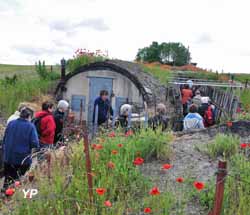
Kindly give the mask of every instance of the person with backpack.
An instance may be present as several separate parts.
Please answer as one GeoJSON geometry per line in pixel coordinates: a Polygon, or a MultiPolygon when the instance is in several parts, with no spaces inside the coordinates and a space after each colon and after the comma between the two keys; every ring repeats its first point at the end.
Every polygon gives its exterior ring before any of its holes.
{"type": "Polygon", "coordinates": [[[185,84],[184,87],[185,88],[181,90],[182,99],[183,111],[183,115],[186,116],[188,112],[188,107],[189,101],[191,101],[193,94],[192,90],[190,89],[188,84],[185,84]]]}
{"type": "Polygon", "coordinates": [[[54,117],[55,122],[56,126],[54,141],[54,144],[56,144],[64,139],[63,136],[63,127],[65,119],[65,114],[68,110],[69,106],[69,104],[68,102],[64,100],[60,100],[58,103],[57,108],[53,115],[54,117]]]}
{"type": "Polygon", "coordinates": [[[184,130],[200,129],[204,129],[204,125],[202,116],[198,113],[197,114],[198,109],[196,105],[195,106],[194,104],[190,106],[189,111],[189,112],[184,119],[183,124],[184,130]]]}
{"type": "Polygon", "coordinates": [[[202,97],[201,100],[202,103],[200,107],[198,113],[199,111],[199,114],[203,117],[204,125],[206,128],[211,126],[214,125],[214,111],[212,105],[211,106],[209,97],[202,97]]]}
{"type": "Polygon", "coordinates": [[[35,114],[35,118],[33,119],[33,123],[35,124],[39,137],[40,144],[40,148],[48,148],[52,146],[54,142],[56,126],[54,118],[52,113],[53,111],[53,103],[49,102],[44,102],[42,105],[42,111],[40,111],[35,114]]]}
{"type": "Polygon", "coordinates": [[[32,162],[31,155],[33,148],[39,148],[39,141],[37,132],[35,126],[30,122],[33,114],[32,110],[24,106],[20,111],[19,118],[10,122],[7,127],[5,131],[3,142],[3,152],[4,170],[4,174],[5,178],[4,180],[3,191],[7,189],[10,184],[11,184],[21,176],[25,174],[25,173],[30,167],[32,162]]]}

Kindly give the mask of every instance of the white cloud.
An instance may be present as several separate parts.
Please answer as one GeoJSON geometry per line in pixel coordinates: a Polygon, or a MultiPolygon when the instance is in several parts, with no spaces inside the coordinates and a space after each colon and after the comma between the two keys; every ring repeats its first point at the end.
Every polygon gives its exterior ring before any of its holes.
{"type": "Polygon", "coordinates": [[[71,57],[77,48],[97,49],[108,50],[112,57],[128,60],[133,60],[138,49],[148,45],[153,41],[164,42],[173,41],[180,42],[189,47],[192,54],[192,59],[202,67],[221,71],[236,72],[249,72],[250,66],[250,59],[248,43],[250,35],[250,30],[246,27],[250,18],[248,11],[250,4],[247,0],[188,0],[160,0],[154,1],[150,0],[144,1],[124,0],[63,0],[59,1],[53,0],[0,0],[0,24],[1,28],[0,57],[0,63],[14,63],[27,64],[38,59],[44,59],[49,63],[58,63],[62,57],[71,57]]]}

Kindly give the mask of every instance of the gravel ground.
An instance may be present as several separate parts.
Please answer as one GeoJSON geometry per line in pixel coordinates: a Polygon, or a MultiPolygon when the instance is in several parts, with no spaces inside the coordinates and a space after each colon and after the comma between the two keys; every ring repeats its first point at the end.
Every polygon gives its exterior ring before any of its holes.
{"type": "MultiPolygon", "coordinates": [[[[206,183],[210,180],[214,180],[214,178],[217,166],[217,162],[209,159],[209,157],[201,153],[197,148],[207,143],[213,139],[213,137],[211,137],[207,134],[203,134],[195,133],[197,134],[186,135],[176,138],[171,146],[173,150],[173,156],[170,162],[173,166],[173,167],[165,173],[162,169],[162,164],[165,162],[159,161],[155,161],[145,164],[141,169],[142,173],[153,181],[155,185],[159,186],[162,191],[171,191],[181,198],[183,198],[183,195],[177,193],[184,191],[189,193],[190,185],[182,188],[184,190],[180,190],[180,186],[175,181],[177,177],[182,177],[187,179],[191,179],[199,181],[206,183]]],[[[204,215],[209,213],[203,210],[197,201],[190,201],[187,205],[185,212],[186,215],[204,215]]],[[[177,214],[175,211],[171,214],[177,214]]]]}

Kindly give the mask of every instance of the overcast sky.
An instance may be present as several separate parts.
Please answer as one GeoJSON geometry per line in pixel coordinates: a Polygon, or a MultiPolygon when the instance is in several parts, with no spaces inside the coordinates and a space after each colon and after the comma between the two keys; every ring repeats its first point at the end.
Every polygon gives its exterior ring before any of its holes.
{"type": "Polygon", "coordinates": [[[45,59],[47,64],[58,63],[62,57],[68,58],[72,56],[77,48],[108,50],[110,57],[133,61],[138,49],[149,45],[152,41],[165,42],[181,42],[186,46],[190,46],[193,62],[197,62],[200,67],[227,72],[250,73],[250,47],[249,43],[250,35],[249,23],[250,19],[250,2],[246,0],[59,0],[0,0],[0,63],[19,64],[32,64],[39,59],[45,59]]]}

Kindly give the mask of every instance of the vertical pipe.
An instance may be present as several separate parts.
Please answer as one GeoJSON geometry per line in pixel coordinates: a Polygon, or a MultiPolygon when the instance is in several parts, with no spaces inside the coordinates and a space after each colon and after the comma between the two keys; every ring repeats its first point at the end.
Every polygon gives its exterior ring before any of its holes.
{"type": "Polygon", "coordinates": [[[131,127],[131,122],[132,114],[132,110],[129,110],[128,117],[128,131],[131,127]]]}
{"type": "Polygon", "coordinates": [[[222,210],[223,200],[224,196],[224,192],[225,178],[227,174],[227,163],[228,162],[219,160],[218,167],[218,172],[216,182],[216,190],[215,197],[214,206],[213,210],[208,214],[210,215],[220,215],[222,210]]]}
{"type": "Polygon", "coordinates": [[[145,113],[145,117],[144,126],[146,129],[148,126],[148,109],[147,104],[148,103],[144,102],[145,113]]]}
{"type": "Polygon", "coordinates": [[[94,135],[97,133],[98,129],[98,115],[99,107],[97,104],[96,107],[94,111],[95,111],[94,127],[94,135]]]}
{"type": "Polygon", "coordinates": [[[86,133],[84,133],[84,150],[86,162],[85,164],[86,166],[86,171],[88,183],[89,199],[91,204],[93,201],[93,180],[92,173],[91,162],[89,150],[89,143],[88,134],[86,133]]]}
{"type": "Polygon", "coordinates": [[[115,127],[115,122],[117,114],[117,111],[115,107],[113,110],[114,115],[113,113],[112,124],[112,129],[116,128],[115,127]]]}
{"type": "Polygon", "coordinates": [[[79,123],[81,127],[82,125],[82,118],[83,112],[82,114],[83,110],[83,101],[81,98],[80,103],[80,120],[79,123]]]}

